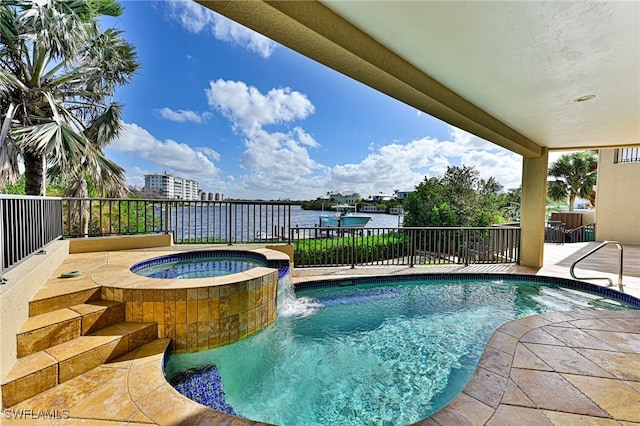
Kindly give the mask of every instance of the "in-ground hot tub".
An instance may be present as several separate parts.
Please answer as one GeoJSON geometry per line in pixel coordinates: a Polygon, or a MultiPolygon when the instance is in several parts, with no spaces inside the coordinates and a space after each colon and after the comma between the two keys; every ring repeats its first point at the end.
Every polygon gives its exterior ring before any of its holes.
{"type": "Polygon", "coordinates": [[[159,336],[173,339],[175,353],[194,352],[213,348],[235,342],[256,333],[276,320],[277,279],[289,273],[289,256],[283,252],[267,249],[240,250],[232,249],[213,250],[209,249],[167,253],[163,256],[149,257],[148,253],[131,254],[94,270],[91,278],[101,284],[102,299],[125,302],[125,321],[142,322],[157,322],[159,336]],[[142,276],[137,272],[156,268],[166,269],[172,272],[161,272],[164,278],[142,276]],[[208,268],[210,275],[203,274],[208,268]]]}
{"type": "Polygon", "coordinates": [[[208,251],[200,251],[180,253],[154,258],[137,263],[129,269],[136,274],[152,278],[174,279],[186,279],[214,277],[243,272],[260,266],[268,267],[269,263],[264,256],[249,252],[225,251],[208,251]]]}

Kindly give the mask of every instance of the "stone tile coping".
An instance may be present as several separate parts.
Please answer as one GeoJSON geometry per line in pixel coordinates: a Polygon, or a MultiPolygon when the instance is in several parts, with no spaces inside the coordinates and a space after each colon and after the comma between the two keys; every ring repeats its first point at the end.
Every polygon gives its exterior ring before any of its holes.
{"type": "MultiPolygon", "coordinates": [[[[508,322],[497,329],[490,339],[472,377],[461,393],[443,409],[416,424],[420,425],[587,424],[632,424],[640,421],[640,311],[600,311],[595,310],[546,313],[508,322]]],[[[71,421],[85,421],[93,424],[103,420],[118,424],[175,424],[258,425],[262,423],[222,413],[193,402],[182,396],[164,379],[163,366],[170,343],[170,339],[159,339],[13,407],[11,413],[21,410],[54,410],[70,419],[58,419],[46,424],[65,424],[71,421]]]]}
{"type": "Polygon", "coordinates": [[[211,246],[182,246],[145,249],[137,249],[114,252],[80,253],[70,255],[61,267],[54,273],[49,281],[33,298],[32,303],[73,292],[96,289],[100,286],[135,289],[178,289],[216,286],[223,285],[260,277],[271,272],[273,268],[257,267],[244,272],[217,277],[188,279],[189,280],[152,278],[142,276],[131,272],[130,268],[135,264],[155,257],[166,256],[193,251],[245,251],[265,256],[268,261],[289,261],[288,255],[278,251],[265,248],[227,247],[216,248],[212,250],[211,246]],[[81,276],[69,278],[61,278],[62,273],[72,271],[81,271],[81,276]]]}

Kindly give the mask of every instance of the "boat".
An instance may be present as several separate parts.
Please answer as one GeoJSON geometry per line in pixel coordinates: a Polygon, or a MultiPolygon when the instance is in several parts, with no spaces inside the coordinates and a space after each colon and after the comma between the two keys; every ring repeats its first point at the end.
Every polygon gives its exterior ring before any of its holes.
{"type": "Polygon", "coordinates": [[[371,219],[371,216],[360,215],[356,214],[356,207],[344,204],[331,206],[334,211],[334,213],[330,215],[320,215],[319,220],[320,218],[319,227],[345,228],[364,228],[371,219]]]}

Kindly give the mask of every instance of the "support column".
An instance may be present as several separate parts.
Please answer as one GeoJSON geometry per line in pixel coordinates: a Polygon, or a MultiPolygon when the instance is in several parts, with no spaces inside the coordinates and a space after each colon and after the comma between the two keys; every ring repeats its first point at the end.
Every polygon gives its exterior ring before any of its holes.
{"type": "Polygon", "coordinates": [[[532,158],[523,157],[521,215],[521,265],[539,268],[543,265],[547,187],[548,159],[548,148],[543,148],[542,156],[532,158]]]}

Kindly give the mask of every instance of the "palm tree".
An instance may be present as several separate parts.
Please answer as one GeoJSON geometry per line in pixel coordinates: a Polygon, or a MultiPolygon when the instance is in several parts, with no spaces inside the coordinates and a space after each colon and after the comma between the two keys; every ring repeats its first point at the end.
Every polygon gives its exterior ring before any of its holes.
{"type": "Polygon", "coordinates": [[[117,87],[129,83],[139,65],[133,47],[123,39],[121,32],[111,29],[102,31],[98,23],[99,16],[119,16],[123,10],[115,0],[4,0],[0,6],[0,132],[0,190],[18,177],[18,155],[24,162],[26,180],[25,191],[28,195],[44,195],[48,172],[51,176],[67,182],[69,195],[77,188],[81,191],[89,185],[105,195],[119,196],[127,192],[123,169],[107,158],[104,153],[105,146],[117,136],[121,128],[121,105],[111,100],[117,87]]]}
{"type": "Polygon", "coordinates": [[[548,181],[548,194],[551,199],[555,201],[563,201],[569,198],[569,210],[573,211],[576,197],[591,199],[597,176],[597,157],[593,151],[584,151],[561,156],[558,160],[553,163],[549,169],[548,175],[556,179],[548,181]]]}

